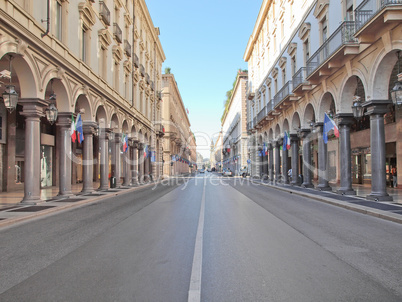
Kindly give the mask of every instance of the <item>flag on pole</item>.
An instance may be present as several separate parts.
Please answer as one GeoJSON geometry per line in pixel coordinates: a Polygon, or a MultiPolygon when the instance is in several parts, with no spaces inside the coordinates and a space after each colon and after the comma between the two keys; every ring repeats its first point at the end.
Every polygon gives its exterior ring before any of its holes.
{"type": "Polygon", "coordinates": [[[289,134],[285,131],[283,142],[283,149],[289,150],[291,145],[290,144],[290,139],[289,134]]]}
{"type": "Polygon", "coordinates": [[[77,138],[76,133],[76,126],[74,118],[74,117],[72,114],[71,125],[70,132],[72,141],[74,144],[77,138]]]}
{"type": "Polygon", "coordinates": [[[83,131],[83,127],[82,120],[80,112],[77,116],[77,121],[75,126],[77,134],[78,140],[78,141],[80,144],[82,143],[84,139],[83,131]]]}
{"type": "Polygon", "coordinates": [[[323,139],[325,144],[327,144],[328,140],[328,133],[330,130],[334,130],[334,133],[336,137],[339,137],[339,130],[337,126],[333,120],[325,113],[323,131],[323,139]]]}
{"type": "Polygon", "coordinates": [[[148,156],[148,145],[145,145],[144,150],[144,158],[147,158],[148,156]]]}
{"type": "Polygon", "coordinates": [[[128,136],[125,134],[124,133],[122,138],[123,148],[123,152],[126,152],[128,149],[128,136]]]}

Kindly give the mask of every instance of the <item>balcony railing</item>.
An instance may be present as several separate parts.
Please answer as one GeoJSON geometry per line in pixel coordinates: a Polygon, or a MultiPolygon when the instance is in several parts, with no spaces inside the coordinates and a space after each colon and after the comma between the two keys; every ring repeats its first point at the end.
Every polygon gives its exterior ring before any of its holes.
{"type": "Polygon", "coordinates": [[[254,117],[253,120],[253,126],[256,126],[257,122],[256,124],[256,117],[254,117]]]}
{"type": "Polygon", "coordinates": [[[140,68],[140,72],[141,76],[145,77],[145,69],[143,65],[141,63],[140,68]]]}
{"type": "Polygon", "coordinates": [[[248,123],[247,124],[247,131],[254,129],[253,128],[253,124],[254,123],[250,122],[248,123]]]}
{"type": "Polygon", "coordinates": [[[148,73],[145,74],[146,83],[149,84],[150,82],[150,77],[148,73]]]}
{"type": "Polygon", "coordinates": [[[110,12],[108,8],[104,2],[103,1],[99,1],[100,6],[100,10],[99,14],[101,18],[106,25],[110,26],[110,12]]]}
{"type": "Polygon", "coordinates": [[[131,57],[131,44],[126,40],[124,40],[124,50],[127,56],[130,57],[131,57]]]}
{"type": "Polygon", "coordinates": [[[258,123],[262,120],[264,119],[267,114],[267,108],[265,105],[264,108],[261,110],[260,111],[257,115],[257,123],[258,123]]]}
{"type": "Polygon", "coordinates": [[[136,68],[140,67],[139,66],[139,59],[137,55],[135,53],[134,56],[134,62],[133,63],[136,68]]]}
{"type": "Polygon", "coordinates": [[[307,78],[323,63],[340,48],[344,45],[357,43],[357,39],[354,38],[355,28],[355,21],[344,21],[338,28],[323,44],[311,57],[307,62],[307,78]]]}
{"type": "Polygon", "coordinates": [[[152,81],[150,81],[150,86],[152,91],[154,91],[154,82],[152,81]]]}
{"type": "Polygon", "coordinates": [[[303,83],[307,82],[306,81],[306,75],[307,69],[306,67],[302,67],[294,74],[292,79],[293,85],[293,89],[295,89],[303,83]]]}
{"type": "Polygon", "coordinates": [[[355,12],[356,28],[356,32],[359,30],[368,22],[381,10],[385,7],[388,6],[396,5],[400,5],[402,4],[402,0],[381,0],[380,2],[377,0],[365,0],[356,8],[355,12]]]}
{"type": "Polygon", "coordinates": [[[122,43],[122,31],[117,23],[113,23],[113,33],[115,38],[118,43],[122,43]]]}
{"type": "Polygon", "coordinates": [[[284,99],[291,94],[291,91],[292,81],[288,81],[280,90],[274,97],[273,101],[273,105],[274,107],[277,105],[284,99]]]}

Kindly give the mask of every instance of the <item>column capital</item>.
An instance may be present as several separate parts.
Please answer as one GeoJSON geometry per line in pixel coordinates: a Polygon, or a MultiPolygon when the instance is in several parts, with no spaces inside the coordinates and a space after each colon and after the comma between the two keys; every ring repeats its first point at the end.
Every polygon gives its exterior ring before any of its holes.
{"type": "Polygon", "coordinates": [[[338,123],[340,126],[345,125],[353,125],[351,124],[355,123],[355,119],[352,113],[339,113],[335,115],[338,120],[338,123]]]}
{"type": "Polygon", "coordinates": [[[304,138],[303,139],[307,137],[310,134],[311,130],[310,128],[302,128],[301,130],[300,128],[299,134],[298,132],[300,138],[304,138]]]}
{"type": "Polygon", "coordinates": [[[367,110],[368,111],[364,114],[367,115],[383,115],[389,111],[388,105],[392,105],[392,101],[390,100],[371,100],[363,103],[363,108],[364,106],[367,110]]]}
{"type": "Polygon", "coordinates": [[[295,142],[299,141],[300,138],[299,137],[297,133],[290,133],[289,136],[292,143],[292,141],[295,142]]]}
{"type": "Polygon", "coordinates": [[[88,135],[93,134],[91,135],[95,134],[95,131],[98,127],[97,123],[92,121],[83,121],[83,130],[84,134],[88,135]]]}
{"type": "Polygon", "coordinates": [[[41,117],[45,116],[44,111],[43,109],[48,106],[48,102],[44,100],[37,98],[24,98],[18,100],[18,103],[23,106],[23,110],[20,114],[27,117],[41,117]]]}
{"type": "Polygon", "coordinates": [[[72,120],[72,116],[76,117],[76,115],[75,113],[67,112],[60,112],[59,111],[57,120],[56,125],[62,127],[70,127],[71,125],[72,120]]]}
{"type": "Polygon", "coordinates": [[[314,124],[314,128],[319,129],[317,130],[322,130],[322,129],[324,125],[324,123],[322,122],[317,122],[314,124]]]}

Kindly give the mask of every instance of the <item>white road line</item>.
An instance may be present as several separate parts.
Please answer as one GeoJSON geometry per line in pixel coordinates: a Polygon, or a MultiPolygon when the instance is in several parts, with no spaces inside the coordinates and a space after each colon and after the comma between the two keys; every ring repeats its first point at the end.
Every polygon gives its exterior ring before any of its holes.
{"type": "Polygon", "coordinates": [[[199,302],[201,299],[201,286],[202,264],[203,237],[204,222],[205,210],[205,196],[206,182],[206,178],[204,178],[204,183],[201,204],[199,219],[196,237],[195,247],[192,268],[191,276],[190,285],[188,296],[188,302],[199,302]]]}

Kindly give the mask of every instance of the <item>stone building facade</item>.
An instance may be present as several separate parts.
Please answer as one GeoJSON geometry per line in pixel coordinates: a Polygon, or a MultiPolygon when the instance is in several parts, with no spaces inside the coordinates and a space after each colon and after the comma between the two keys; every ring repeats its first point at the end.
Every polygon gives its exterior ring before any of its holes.
{"type": "Polygon", "coordinates": [[[59,185],[59,195],[71,196],[71,184],[82,183],[84,193],[95,190],[94,181],[100,181],[100,189],[108,189],[110,177],[116,177],[116,186],[135,184],[147,180],[151,174],[154,178],[162,173],[161,166],[156,164],[160,154],[162,132],[154,125],[161,117],[160,91],[162,86],[161,68],[165,57],[159,38],[159,29],[154,26],[144,0],[127,1],[115,0],[94,1],[86,0],[55,0],[45,1],[23,0],[0,1],[0,71],[11,69],[11,80],[2,78],[1,93],[12,83],[18,95],[18,104],[15,110],[9,114],[2,101],[0,105],[1,124],[2,176],[1,191],[11,191],[24,188],[24,202],[34,203],[40,200],[40,188],[59,185]],[[84,142],[72,144],[70,136],[71,118],[76,118],[79,112],[83,120],[84,142]],[[53,102],[58,111],[57,121],[52,125],[45,117],[45,112],[53,102]],[[122,152],[123,140],[127,135],[128,151],[122,152]]]}
{"type": "Polygon", "coordinates": [[[246,95],[247,77],[247,72],[239,71],[236,80],[233,90],[227,109],[224,113],[222,120],[222,145],[220,149],[222,150],[222,168],[229,168],[236,176],[242,167],[247,166],[248,153],[247,120],[247,102],[246,95]]]}
{"type": "MultiPolygon", "coordinates": [[[[377,200],[390,200],[386,187],[390,186],[393,173],[402,169],[402,119],[402,108],[391,101],[391,91],[397,78],[401,47],[402,19],[402,2],[390,0],[383,1],[369,0],[326,0],[278,1],[264,0],[244,55],[249,67],[248,98],[249,102],[248,129],[252,148],[253,176],[266,177],[271,181],[313,187],[313,180],[317,180],[316,187],[320,190],[330,190],[330,184],[339,184],[339,194],[355,194],[353,184],[371,184],[372,192],[367,198],[377,200]],[[323,139],[323,125],[325,114],[335,119],[340,132],[339,139],[330,132],[327,145],[323,139]],[[359,119],[354,118],[352,106],[362,107],[365,114],[359,119]],[[289,134],[291,143],[290,151],[282,146],[285,132],[289,134]],[[292,171],[291,179],[286,173],[291,167],[292,171]],[[264,146],[268,147],[266,152],[261,152],[264,146]]],[[[397,173],[398,183],[402,181],[401,173],[397,173]]]]}
{"type": "Polygon", "coordinates": [[[163,74],[162,77],[162,115],[162,121],[165,132],[163,147],[163,174],[169,176],[181,175],[190,173],[195,170],[196,156],[196,144],[195,137],[190,128],[191,125],[188,116],[187,110],[181,97],[175,78],[173,74],[163,74]]]}

